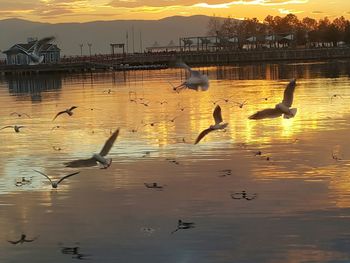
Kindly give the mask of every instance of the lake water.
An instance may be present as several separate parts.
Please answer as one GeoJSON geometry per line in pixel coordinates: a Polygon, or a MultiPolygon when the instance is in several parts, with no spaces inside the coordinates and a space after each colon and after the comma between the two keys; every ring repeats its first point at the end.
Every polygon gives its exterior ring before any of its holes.
{"type": "Polygon", "coordinates": [[[205,92],[186,90],[179,93],[173,92],[169,83],[179,84],[186,79],[185,70],[178,69],[63,75],[4,77],[0,78],[0,126],[24,125],[18,134],[12,129],[0,129],[0,262],[68,262],[84,259],[94,262],[202,262],[350,262],[350,63],[345,60],[323,63],[291,63],[197,68],[210,77],[210,89],[205,92]],[[280,118],[254,121],[247,118],[256,111],[280,103],[286,85],[292,77],[298,79],[293,106],[299,110],[293,119],[280,118]],[[121,133],[108,156],[114,159],[112,165],[104,170],[97,167],[74,169],[64,167],[65,162],[81,158],[89,158],[95,152],[99,152],[106,139],[119,127],[121,133]],[[213,123],[212,113],[217,103],[221,106],[223,118],[229,125],[226,130],[209,133],[198,145],[192,145],[199,133],[213,123]],[[77,170],[81,173],[64,181],[54,190],[46,178],[32,170],[42,171],[55,179],[77,170]],[[178,219],[196,224],[194,228],[176,230],[178,219]],[[64,114],[51,121],[57,113],[74,105],[78,107],[72,116],[64,114]],[[144,184],[155,182],[164,186],[162,190],[146,188],[144,184]],[[8,242],[19,240],[23,233],[31,241],[15,244],[8,242]],[[233,102],[248,102],[241,108],[233,102]],[[23,114],[17,117],[13,112],[23,114]]]}

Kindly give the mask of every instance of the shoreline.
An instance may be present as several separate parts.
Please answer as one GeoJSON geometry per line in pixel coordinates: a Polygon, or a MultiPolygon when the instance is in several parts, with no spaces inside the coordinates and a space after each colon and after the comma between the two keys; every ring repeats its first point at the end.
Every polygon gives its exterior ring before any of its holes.
{"type": "Polygon", "coordinates": [[[183,61],[192,66],[234,65],[274,62],[279,62],[286,61],[295,62],[326,61],[338,59],[350,59],[350,47],[335,48],[319,48],[307,49],[296,48],[265,50],[266,49],[254,50],[237,50],[213,52],[202,52],[198,51],[192,52],[178,52],[131,54],[126,54],[123,56],[112,56],[108,55],[96,61],[94,57],[80,58],[78,57],[74,60],[68,60],[55,64],[27,65],[0,65],[0,75],[28,75],[44,73],[57,73],[62,72],[66,73],[77,72],[94,72],[117,71],[142,70],[155,70],[171,68],[175,67],[176,61],[183,61]]]}

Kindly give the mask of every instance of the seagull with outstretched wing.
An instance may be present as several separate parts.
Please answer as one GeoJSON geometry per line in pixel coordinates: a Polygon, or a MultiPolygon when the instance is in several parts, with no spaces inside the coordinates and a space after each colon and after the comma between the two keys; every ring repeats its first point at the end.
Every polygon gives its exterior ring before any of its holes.
{"type": "Polygon", "coordinates": [[[59,115],[67,113],[65,114],[68,114],[70,116],[74,115],[73,114],[73,110],[77,108],[77,106],[72,106],[71,108],[58,112],[55,116],[52,121],[54,121],[59,115]]]}
{"type": "Polygon", "coordinates": [[[209,86],[209,80],[207,75],[203,74],[196,70],[191,69],[188,65],[182,62],[181,63],[177,63],[178,66],[187,69],[190,75],[183,83],[177,86],[174,86],[173,89],[174,91],[178,92],[186,88],[198,91],[199,90],[205,91],[208,90],[209,86]]]}
{"type": "Polygon", "coordinates": [[[296,115],[297,109],[298,108],[291,108],[293,101],[294,96],[294,92],[296,85],[296,81],[297,80],[293,79],[288,84],[284,91],[284,96],[282,102],[278,104],[276,104],[275,108],[268,108],[257,112],[249,117],[249,119],[257,120],[261,119],[270,118],[274,118],[279,117],[283,115],[286,119],[292,118],[296,115]]]}
{"type": "Polygon", "coordinates": [[[28,51],[22,48],[18,48],[18,51],[28,56],[30,60],[29,65],[37,65],[43,62],[44,58],[44,56],[42,55],[40,55],[40,53],[44,45],[49,43],[55,39],[55,37],[51,36],[50,37],[46,37],[38,40],[36,41],[33,47],[33,51],[32,52],[28,52],[28,51]]]}
{"type": "Polygon", "coordinates": [[[224,129],[227,127],[228,123],[222,123],[223,121],[221,112],[221,108],[218,104],[214,109],[213,116],[215,123],[214,125],[210,125],[210,127],[202,131],[198,136],[194,144],[196,144],[200,142],[202,138],[203,138],[209,133],[212,131],[217,130],[224,129]]]}
{"type": "Polygon", "coordinates": [[[14,125],[15,126],[11,125],[7,125],[9,126],[5,126],[0,129],[1,130],[9,128],[13,128],[16,133],[19,133],[21,128],[23,128],[26,126],[22,126],[14,125]]]}
{"type": "Polygon", "coordinates": [[[50,177],[44,173],[37,170],[33,170],[36,172],[46,177],[50,182],[52,186],[52,188],[57,188],[59,183],[60,183],[64,180],[70,177],[80,173],[81,172],[75,172],[67,175],[61,178],[57,181],[52,181],[50,177]]]}
{"type": "Polygon", "coordinates": [[[11,241],[13,240],[6,240],[10,243],[15,245],[18,244],[23,244],[25,242],[31,242],[35,241],[38,237],[36,237],[32,239],[26,239],[26,235],[24,234],[22,234],[19,240],[11,241]]]}
{"type": "Polygon", "coordinates": [[[9,115],[11,116],[16,115],[18,117],[27,116],[25,117],[31,118],[28,114],[24,113],[13,112],[9,115]]]}
{"type": "Polygon", "coordinates": [[[93,154],[92,158],[87,159],[83,159],[71,161],[72,162],[65,163],[66,167],[74,167],[72,168],[79,167],[89,167],[94,166],[97,164],[102,168],[100,169],[105,169],[109,167],[111,165],[112,159],[110,158],[106,158],[104,157],[108,154],[112,147],[119,134],[119,129],[117,129],[110,137],[105,143],[102,149],[99,154],[93,154]]]}

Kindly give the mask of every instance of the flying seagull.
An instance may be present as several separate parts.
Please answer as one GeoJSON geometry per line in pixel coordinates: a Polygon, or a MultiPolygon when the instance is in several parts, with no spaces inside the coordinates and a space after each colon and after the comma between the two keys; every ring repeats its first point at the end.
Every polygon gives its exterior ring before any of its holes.
{"type": "Polygon", "coordinates": [[[198,136],[194,144],[195,144],[199,143],[202,138],[212,131],[226,128],[228,124],[229,123],[222,123],[223,121],[221,113],[221,107],[218,105],[217,105],[214,110],[213,115],[214,121],[215,119],[215,123],[214,125],[210,125],[210,127],[202,131],[198,136]]]}
{"type": "Polygon", "coordinates": [[[292,106],[293,100],[293,96],[296,85],[296,79],[292,79],[287,86],[284,91],[284,95],[283,99],[281,103],[276,104],[275,108],[268,108],[257,112],[249,117],[249,119],[257,120],[261,119],[270,118],[274,118],[279,117],[283,115],[286,119],[292,118],[296,115],[297,109],[298,108],[289,108],[292,106]]]}
{"type": "Polygon", "coordinates": [[[35,170],[34,171],[44,176],[51,182],[52,188],[57,188],[59,183],[60,183],[64,180],[70,177],[80,173],[81,172],[76,172],[65,176],[61,178],[57,181],[52,181],[49,176],[45,174],[42,172],[35,170]]]}
{"type": "Polygon", "coordinates": [[[17,115],[18,117],[27,116],[29,118],[31,118],[28,114],[24,113],[12,112],[10,115],[10,116],[17,115]]]}
{"type": "Polygon", "coordinates": [[[26,235],[24,234],[22,234],[19,240],[15,240],[15,241],[8,240],[8,242],[15,245],[18,244],[23,244],[25,242],[32,242],[38,238],[36,237],[32,239],[26,239],[26,235]]]}
{"type": "Polygon", "coordinates": [[[183,63],[178,63],[177,65],[186,69],[187,69],[190,75],[183,83],[177,86],[173,87],[174,91],[178,92],[186,88],[198,91],[199,90],[205,91],[208,90],[209,86],[209,81],[208,76],[203,74],[196,70],[192,70],[187,64],[183,63]]]}
{"type": "Polygon", "coordinates": [[[118,136],[119,132],[118,128],[110,137],[105,143],[102,149],[99,154],[93,154],[92,158],[87,159],[83,159],[71,161],[72,162],[65,163],[66,167],[89,167],[94,166],[98,163],[101,168],[101,169],[105,169],[109,167],[111,165],[112,159],[110,158],[105,158],[105,157],[109,152],[118,136]]]}
{"type": "Polygon", "coordinates": [[[36,41],[33,47],[33,51],[32,52],[28,52],[28,51],[22,48],[19,48],[18,51],[28,56],[30,60],[29,65],[37,65],[43,62],[44,58],[44,56],[42,55],[40,55],[40,53],[44,45],[47,44],[55,39],[55,37],[51,36],[50,37],[46,37],[36,41]]]}
{"type": "Polygon", "coordinates": [[[58,112],[53,119],[53,121],[60,115],[65,113],[69,115],[70,116],[74,115],[73,114],[73,110],[77,108],[77,106],[72,106],[72,107],[63,111],[58,112]]]}
{"type": "Polygon", "coordinates": [[[19,133],[21,128],[26,127],[24,126],[19,126],[15,125],[13,126],[10,125],[6,126],[0,129],[1,130],[8,128],[13,128],[16,133],[19,133]]]}
{"type": "Polygon", "coordinates": [[[178,225],[176,229],[170,233],[172,234],[176,232],[181,229],[188,229],[193,228],[195,227],[195,223],[193,222],[185,222],[179,219],[178,221],[178,225]]]}

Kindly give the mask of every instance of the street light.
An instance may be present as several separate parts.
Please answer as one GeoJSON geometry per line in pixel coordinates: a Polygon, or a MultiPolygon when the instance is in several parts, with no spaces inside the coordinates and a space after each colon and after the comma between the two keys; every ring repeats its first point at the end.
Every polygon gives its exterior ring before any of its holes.
{"type": "Polygon", "coordinates": [[[89,55],[91,58],[91,51],[92,43],[88,43],[89,51],[89,55]]]}
{"type": "Polygon", "coordinates": [[[79,44],[81,56],[83,55],[83,49],[82,51],[83,46],[82,42],[81,44],[79,44]]]}

